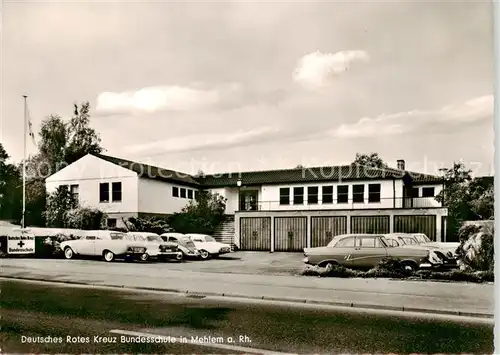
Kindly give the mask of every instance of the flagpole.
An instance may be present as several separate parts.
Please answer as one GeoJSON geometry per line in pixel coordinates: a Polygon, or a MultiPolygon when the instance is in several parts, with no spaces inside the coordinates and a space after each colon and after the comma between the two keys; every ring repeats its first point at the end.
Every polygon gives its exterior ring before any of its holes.
{"type": "Polygon", "coordinates": [[[24,131],[23,142],[24,146],[23,159],[23,196],[22,219],[22,228],[24,231],[25,227],[25,222],[26,200],[26,159],[27,147],[26,149],[27,144],[26,140],[27,130],[27,96],[23,94],[24,102],[24,131]]]}

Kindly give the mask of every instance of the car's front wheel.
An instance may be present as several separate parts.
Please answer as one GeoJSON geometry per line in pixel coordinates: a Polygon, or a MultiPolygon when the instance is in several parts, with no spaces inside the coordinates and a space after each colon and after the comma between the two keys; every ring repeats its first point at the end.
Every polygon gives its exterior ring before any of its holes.
{"type": "Polygon", "coordinates": [[[64,250],[64,255],[66,259],[72,259],[74,257],[74,253],[73,251],[70,247],[66,247],[64,250]]]}
{"type": "Polygon", "coordinates": [[[182,261],[184,257],[184,253],[180,252],[182,253],[177,254],[176,256],[176,260],[178,261],[182,261]]]}
{"type": "Polygon", "coordinates": [[[418,267],[416,263],[410,261],[406,261],[402,263],[402,265],[406,273],[412,274],[417,271],[417,269],[418,267]]]}
{"type": "Polygon", "coordinates": [[[210,258],[210,253],[208,251],[204,250],[200,250],[200,255],[201,259],[205,260],[210,258]]]}
{"type": "Polygon", "coordinates": [[[115,256],[114,253],[108,250],[104,251],[103,255],[104,259],[106,262],[110,262],[114,260],[115,256]]]}

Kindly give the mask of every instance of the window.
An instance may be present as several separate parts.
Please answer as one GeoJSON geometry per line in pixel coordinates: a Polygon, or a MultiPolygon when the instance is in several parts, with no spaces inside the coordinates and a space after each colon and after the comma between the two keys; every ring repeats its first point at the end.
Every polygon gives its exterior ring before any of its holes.
{"type": "Polygon", "coordinates": [[[61,190],[65,190],[68,191],[68,185],[59,185],[59,189],[61,190]]]}
{"type": "Polygon", "coordinates": [[[353,237],[347,237],[349,238],[345,238],[337,242],[335,245],[336,248],[353,248],[354,246],[355,238],[353,237]]]}
{"type": "Polygon", "coordinates": [[[179,197],[179,188],[174,186],[172,188],[172,196],[175,197],[179,197]]]}
{"type": "Polygon", "coordinates": [[[280,188],[280,205],[289,205],[290,203],[290,188],[280,188]]]}
{"type": "Polygon", "coordinates": [[[70,191],[72,195],[73,195],[76,200],[78,200],[79,196],[79,185],[77,184],[73,185],[70,186],[70,191]]]}
{"type": "Polygon", "coordinates": [[[333,186],[323,186],[322,189],[322,203],[325,204],[325,203],[328,204],[333,203],[333,186]]]}
{"type": "Polygon", "coordinates": [[[189,199],[193,199],[193,190],[189,189],[188,191],[187,189],[187,195],[189,199]]]}
{"type": "Polygon", "coordinates": [[[109,202],[109,183],[100,183],[100,202],[109,202]]]}
{"type": "Polygon", "coordinates": [[[181,188],[180,191],[180,197],[182,198],[186,198],[186,190],[185,188],[181,188]]]}
{"type": "Polygon", "coordinates": [[[364,185],[360,185],[353,185],[353,203],[364,203],[364,185]]]}
{"type": "Polygon", "coordinates": [[[382,248],[383,246],[380,241],[379,238],[373,237],[364,237],[360,238],[357,238],[361,240],[361,247],[364,248],[382,248]]]}
{"type": "Polygon", "coordinates": [[[337,203],[348,203],[349,190],[349,186],[347,185],[340,185],[338,186],[337,187],[337,203]]]}
{"type": "Polygon", "coordinates": [[[303,204],[304,202],[304,188],[302,187],[294,187],[293,192],[294,190],[294,204],[303,204]]]}
{"type": "Polygon", "coordinates": [[[368,202],[373,203],[380,202],[381,200],[381,184],[369,184],[368,187],[368,202]]]}
{"type": "Polygon", "coordinates": [[[419,189],[414,187],[410,187],[412,188],[407,188],[407,196],[405,197],[411,198],[415,198],[419,197],[419,189]]]}
{"type": "Polygon", "coordinates": [[[308,188],[308,204],[317,204],[318,202],[318,197],[319,189],[317,186],[311,187],[313,186],[309,187],[308,188]]]}
{"type": "Polygon", "coordinates": [[[194,192],[194,197],[197,201],[199,197],[199,192],[200,191],[196,190],[194,192]]]}
{"type": "Polygon", "coordinates": [[[433,187],[423,187],[422,190],[422,197],[434,197],[435,195],[435,188],[433,187]]]}
{"type": "Polygon", "coordinates": [[[97,238],[94,236],[86,236],[86,238],[84,239],[89,240],[94,240],[97,238]]]}
{"type": "Polygon", "coordinates": [[[115,202],[121,202],[122,200],[122,183],[120,182],[113,182],[112,185],[112,201],[115,202]]]}
{"type": "Polygon", "coordinates": [[[170,236],[169,238],[168,236],[168,241],[173,242],[177,242],[178,241],[176,237],[174,237],[170,236]]]}
{"type": "Polygon", "coordinates": [[[108,218],[107,221],[107,227],[111,228],[115,228],[117,224],[117,219],[115,218],[108,218]]]}

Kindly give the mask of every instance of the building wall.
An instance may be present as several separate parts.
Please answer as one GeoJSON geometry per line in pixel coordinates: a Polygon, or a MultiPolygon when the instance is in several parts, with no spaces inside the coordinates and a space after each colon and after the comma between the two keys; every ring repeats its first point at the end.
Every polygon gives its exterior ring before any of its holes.
{"type": "Polygon", "coordinates": [[[194,200],[194,192],[196,188],[150,179],[142,178],[138,178],[138,211],[142,213],[165,214],[172,214],[176,212],[180,212],[182,208],[186,206],[191,199],[187,198],[188,195],[187,190],[192,190],[194,200]],[[179,197],[173,197],[173,187],[177,187],[179,192],[179,197]],[[180,189],[186,189],[186,198],[180,197],[180,189]]]}
{"type": "Polygon", "coordinates": [[[46,190],[50,193],[56,190],[59,185],[78,185],[79,205],[86,207],[97,208],[108,214],[134,213],[138,213],[138,178],[136,173],[127,169],[103,160],[91,155],[87,155],[51,176],[46,179],[46,190]],[[99,200],[99,184],[106,182],[122,182],[122,201],[102,203],[99,200]]]}

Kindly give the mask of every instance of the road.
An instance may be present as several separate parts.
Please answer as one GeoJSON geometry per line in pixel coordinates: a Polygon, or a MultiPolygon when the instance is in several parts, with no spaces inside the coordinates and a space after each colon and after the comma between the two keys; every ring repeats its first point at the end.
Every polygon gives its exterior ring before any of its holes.
{"type": "Polygon", "coordinates": [[[275,304],[258,301],[239,302],[223,297],[190,298],[181,294],[173,295],[160,292],[105,289],[98,287],[15,281],[9,280],[1,283],[2,331],[0,340],[5,353],[186,353],[251,353],[255,354],[290,353],[493,353],[493,319],[370,310],[360,310],[299,304],[275,304]],[[186,343],[177,343],[152,344],[135,336],[148,334],[171,339],[185,339],[186,343]],[[33,343],[41,337],[46,343],[33,343]]]}
{"type": "MultiPolygon", "coordinates": [[[[368,307],[389,307],[424,310],[431,312],[460,312],[473,314],[494,315],[494,286],[490,284],[477,284],[394,280],[382,279],[353,279],[323,278],[299,276],[255,274],[221,273],[198,271],[194,268],[206,268],[213,261],[186,263],[108,263],[90,260],[71,260],[57,259],[53,260],[29,259],[2,259],[2,275],[9,277],[20,277],[44,280],[78,282],[100,285],[155,288],[166,290],[188,291],[193,293],[223,294],[227,296],[245,296],[268,299],[286,299],[311,302],[335,302],[368,307]]],[[[224,260],[213,260],[214,263],[224,263],[224,260]]]]}

